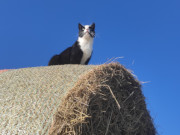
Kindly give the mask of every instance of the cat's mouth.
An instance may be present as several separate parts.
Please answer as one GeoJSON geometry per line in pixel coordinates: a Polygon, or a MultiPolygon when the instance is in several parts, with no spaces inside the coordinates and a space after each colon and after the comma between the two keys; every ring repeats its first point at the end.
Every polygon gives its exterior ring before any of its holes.
{"type": "Polygon", "coordinates": [[[93,38],[94,38],[94,34],[90,33],[92,32],[86,31],[85,33],[87,36],[87,34],[93,38]]]}

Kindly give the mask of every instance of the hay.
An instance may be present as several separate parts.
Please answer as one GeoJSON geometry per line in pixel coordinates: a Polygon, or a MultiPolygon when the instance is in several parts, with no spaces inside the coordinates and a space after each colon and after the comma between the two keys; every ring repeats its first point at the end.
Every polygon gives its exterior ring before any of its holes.
{"type": "Polygon", "coordinates": [[[90,65],[86,66],[80,65],[68,65],[28,68],[7,71],[0,74],[0,134],[5,135],[12,135],[16,134],[21,135],[27,134],[32,135],[36,134],[43,135],[102,135],[154,135],[156,132],[151,118],[146,108],[145,99],[142,93],[140,84],[132,75],[132,74],[121,65],[117,63],[107,64],[95,66],[90,65]]]}
{"type": "Polygon", "coordinates": [[[146,108],[145,99],[142,93],[140,84],[132,75],[129,71],[125,69],[122,65],[113,63],[115,64],[106,64],[95,68],[81,77],[74,87],[69,91],[66,94],[63,98],[54,116],[53,121],[49,130],[49,135],[113,135],[155,135],[156,131],[149,113],[146,108]]]}
{"type": "Polygon", "coordinates": [[[42,135],[47,134],[50,126],[53,115],[57,109],[61,101],[61,99],[65,93],[72,89],[74,85],[78,80],[82,74],[91,70],[94,66],[70,65],[65,65],[61,66],[38,67],[32,68],[26,68],[14,70],[10,70],[6,72],[0,73],[0,135],[42,135]]]}

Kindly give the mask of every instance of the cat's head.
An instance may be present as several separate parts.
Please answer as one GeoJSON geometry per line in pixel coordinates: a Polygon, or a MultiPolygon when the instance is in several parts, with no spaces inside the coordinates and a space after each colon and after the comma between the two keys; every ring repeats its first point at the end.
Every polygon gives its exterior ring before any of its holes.
{"type": "Polygon", "coordinates": [[[91,36],[89,37],[94,38],[95,36],[95,23],[94,23],[91,25],[84,25],[84,26],[79,23],[78,25],[79,29],[79,37],[87,36],[91,36]]]}

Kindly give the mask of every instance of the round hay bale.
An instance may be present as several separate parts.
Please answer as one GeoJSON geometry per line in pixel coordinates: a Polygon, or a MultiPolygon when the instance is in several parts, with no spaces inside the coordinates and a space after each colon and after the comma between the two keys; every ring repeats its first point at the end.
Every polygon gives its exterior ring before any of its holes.
{"type": "Polygon", "coordinates": [[[90,71],[81,77],[76,84],[71,90],[66,93],[61,102],[57,111],[54,116],[53,121],[49,130],[49,135],[155,135],[156,131],[149,113],[146,108],[145,98],[142,93],[140,83],[134,78],[132,74],[121,65],[116,63],[111,64],[107,64],[99,66],[90,71]]]}
{"type": "Polygon", "coordinates": [[[145,99],[142,93],[140,83],[134,78],[132,74],[121,65],[117,63],[110,64],[106,64],[98,66],[70,65],[53,66],[43,67],[27,68],[15,70],[10,70],[7,72],[0,73],[0,134],[5,135],[12,135],[16,134],[21,135],[27,134],[32,135],[36,134],[39,135],[93,135],[154,135],[156,132],[151,118],[146,108],[145,99]]]}

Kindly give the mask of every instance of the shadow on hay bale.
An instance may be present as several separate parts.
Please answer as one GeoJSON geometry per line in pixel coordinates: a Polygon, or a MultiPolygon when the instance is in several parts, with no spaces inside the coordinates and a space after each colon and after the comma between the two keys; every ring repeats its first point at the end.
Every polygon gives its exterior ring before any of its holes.
{"type": "Polygon", "coordinates": [[[54,116],[52,124],[49,130],[49,135],[55,135],[53,134],[64,135],[68,134],[77,135],[156,135],[156,130],[153,124],[153,122],[146,108],[145,98],[142,93],[140,84],[132,75],[132,74],[121,65],[116,63],[108,64],[97,67],[82,76],[73,89],[67,92],[62,101],[57,111],[54,116]]]}

